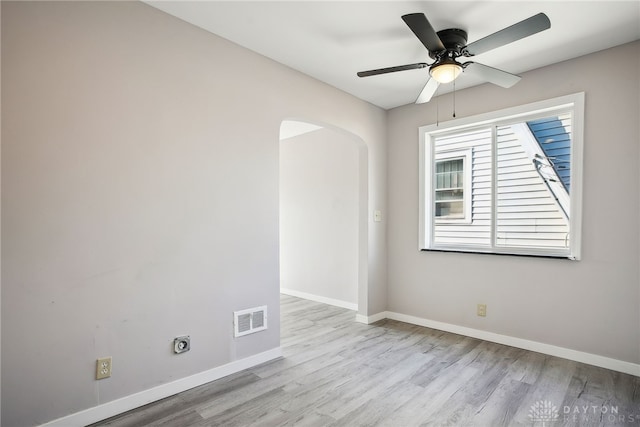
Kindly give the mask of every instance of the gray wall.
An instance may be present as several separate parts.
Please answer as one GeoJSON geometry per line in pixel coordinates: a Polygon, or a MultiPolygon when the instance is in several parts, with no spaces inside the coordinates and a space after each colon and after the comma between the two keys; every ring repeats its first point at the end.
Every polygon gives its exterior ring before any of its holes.
{"type": "Polygon", "coordinates": [[[583,91],[586,95],[585,111],[582,260],[578,262],[566,260],[418,251],[418,127],[436,122],[436,106],[439,102],[440,122],[451,118],[452,95],[448,95],[424,105],[410,105],[390,110],[388,114],[389,219],[388,230],[389,311],[545,343],[635,363],[640,363],[639,197],[640,193],[639,110],[640,41],[526,73],[517,85],[507,90],[488,84],[458,92],[456,96],[456,112],[458,118],[583,91]],[[480,318],[475,315],[477,302],[487,304],[487,318],[480,318]]]}
{"type": "MultiPolygon", "coordinates": [[[[138,2],[2,2],[2,423],[7,426],[34,425],[253,355],[279,346],[278,172],[279,128],[283,119],[297,117],[337,126],[359,136],[368,145],[369,208],[386,206],[385,112],[344,93],[138,2]],[[266,304],[269,308],[269,330],[237,339],[232,338],[232,311],[266,304]],[[113,355],[113,377],[97,382],[93,379],[96,357],[113,355]],[[193,350],[179,357],[170,352],[171,339],[179,334],[191,334],[193,350]]],[[[366,220],[363,226],[368,235],[366,285],[359,295],[363,315],[386,308],[385,227],[366,220]]]]}
{"type": "Polygon", "coordinates": [[[358,303],[359,211],[359,187],[360,172],[359,149],[362,142],[335,130],[323,128],[319,130],[282,140],[280,144],[280,288],[354,305],[358,303]]]}
{"type": "MultiPolygon", "coordinates": [[[[358,225],[367,236],[365,282],[358,292],[359,313],[370,315],[387,310],[571,348],[640,364],[639,192],[639,42],[527,73],[519,84],[508,90],[485,85],[456,93],[457,115],[461,117],[585,90],[586,96],[583,261],[417,252],[417,128],[436,121],[435,102],[386,112],[138,2],[2,2],[2,422],[7,426],[35,425],[279,346],[278,297],[278,132],[283,119],[304,119],[337,126],[359,136],[367,145],[368,214],[358,225]],[[231,337],[231,310],[268,304],[270,330],[235,340],[231,337]],[[93,380],[96,357],[114,356],[114,377],[98,382],[93,380]],[[177,358],[169,352],[172,337],[191,333],[194,350],[177,358]],[[477,302],[488,304],[487,319],[474,316],[477,302]],[[382,209],[384,222],[373,223],[372,210],[382,209]]],[[[448,94],[439,100],[441,120],[452,100],[448,94]]]]}

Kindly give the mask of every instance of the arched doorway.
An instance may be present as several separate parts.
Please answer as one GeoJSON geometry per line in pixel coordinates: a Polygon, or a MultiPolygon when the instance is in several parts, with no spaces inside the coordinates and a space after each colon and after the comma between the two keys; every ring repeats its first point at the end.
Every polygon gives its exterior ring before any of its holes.
{"type": "Polygon", "coordinates": [[[363,141],[356,136],[340,129],[304,120],[284,120],[281,125],[280,136],[280,280],[282,293],[356,310],[366,293],[367,242],[367,150],[363,141]]]}

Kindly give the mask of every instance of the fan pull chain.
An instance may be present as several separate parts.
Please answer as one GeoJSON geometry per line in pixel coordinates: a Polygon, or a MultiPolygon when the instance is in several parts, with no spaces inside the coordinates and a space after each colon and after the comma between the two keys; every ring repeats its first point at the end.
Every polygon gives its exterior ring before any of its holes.
{"type": "Polygon", "coordinates": [[[435,93],[436,103],[436,125],[438,128],[439,124],[439,98],[438,94],[439,90],[439,85],[436,89],[436,95],[435,93]]]}
{"type": "Polygon", "coordinates": [[[453,118],[457,117],[456,116],[455,107],[455,101],[456,89],[455,78],[453,81],[453,118]]]}

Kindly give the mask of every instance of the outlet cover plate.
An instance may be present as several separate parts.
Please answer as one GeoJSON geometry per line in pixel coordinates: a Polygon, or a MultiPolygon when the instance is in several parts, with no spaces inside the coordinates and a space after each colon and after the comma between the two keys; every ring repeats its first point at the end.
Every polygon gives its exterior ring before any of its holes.
{"type": "Polygon", "coordinates": [[[487,308],[486,304],[478,304],[477,307],[477,316],[484,317],[486,317],[486,312],[487,308]]]}
{"type": "Polygon", "coordinates": [[[96,380],[107,378],[111,376],[112,368],[112,356],[97,359],[96,368],[96,380]]]}
{"type": "Polygon", "coordinates": [[[174,353],[178,354],[186,352],[190,350],[190,336],[179,336],[181,337],[176,337],[174,340],[174,353]]]}

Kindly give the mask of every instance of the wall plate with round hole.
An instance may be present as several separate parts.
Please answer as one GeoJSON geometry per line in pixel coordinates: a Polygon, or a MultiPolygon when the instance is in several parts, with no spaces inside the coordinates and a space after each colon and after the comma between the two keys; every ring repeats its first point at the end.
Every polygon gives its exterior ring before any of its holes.
{"type": "Polygon", "coordinates": [[[174,340],[174,353],[178,354],[186,352],[190,350],[190,336],[179,336],[181,337],[176,337],[174,340]]]}

